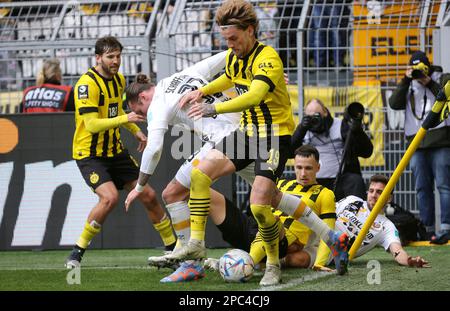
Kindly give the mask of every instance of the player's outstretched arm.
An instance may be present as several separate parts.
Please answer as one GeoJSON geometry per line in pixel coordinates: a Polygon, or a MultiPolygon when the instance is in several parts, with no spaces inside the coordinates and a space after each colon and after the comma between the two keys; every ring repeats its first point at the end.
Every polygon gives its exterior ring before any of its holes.
{"type": "Polygon", "coordinates": [[[165,129],[154,129],[149,131],[149,139],[152,143],[146,146],[142,156],[141,162],[140,171],[137,183],[134,190],[130,191],[125,202],[125,208],[127,212],[131,204],[135,199],[139,197],[140,193],[142,192],[150,177],[154,172],[159,162],[163,146],[164,140],[165,129]]]}
{"type": "Polygon", "coordinates": [[[393,256],[396,261],[401,265],[406,266],[418,268],[430,268],[431,266],[428,261],[427,261],[419,256],[415,257],[409,256],[406,251],[402,248],[401,244],[397,242],[393,242],[389,247],[389,250],[393,256]]]}
{"type": "Polygon", "coordinates": [[[98,118],[98,112],[91,112],[93,113],[84,114],[83,119],[87,130],[92,133],[97,133],[120,126],[129,122],[135,123],[140,122],[145,122],[146,118],[142,116],[138,115],[133,112],[124,115],[120,115],[116,117],[112,118],[98,118]]]}
{"type": "Polygon", "coordinates": [[[149,179],[151,175],[140,172],[136,186],[136,187],[129,192],[125,201],[125,209],[127,213],[130,206],[139,196],[142,192],[149,179]]]}

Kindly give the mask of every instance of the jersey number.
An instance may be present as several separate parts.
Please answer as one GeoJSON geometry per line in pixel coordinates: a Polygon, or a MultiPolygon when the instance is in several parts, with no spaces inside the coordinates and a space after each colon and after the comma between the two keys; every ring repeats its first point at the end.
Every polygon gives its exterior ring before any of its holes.
{"type": "Polygon", "coordinates": [[[117,116],[118,114],[118,103],[111,103],[110,105],[109,103],[108,112],[108,118],[112,118],[117,116]]]}
{"type": "Polygon", "coordinates": [[[269,158],[267,161],[267,162],[269,165],[271,167],[275,169],[278,167],[280,155],[279,150],[271,149],[270,149],[269,154],[269,158]]]}

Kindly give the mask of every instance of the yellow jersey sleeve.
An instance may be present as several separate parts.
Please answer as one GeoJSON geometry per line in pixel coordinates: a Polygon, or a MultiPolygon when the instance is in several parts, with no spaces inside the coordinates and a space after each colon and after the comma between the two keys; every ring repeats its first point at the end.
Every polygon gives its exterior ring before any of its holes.
{"type": "Polygon", "coordinates": [[[254,80],[259,80],[265,82],[269,87],[269,92],[273,92],[280,79],[284,79],[283,65],[279,57],[274,53],[267,53],[263,54],[260,54],[255,60],[252,71],[254,76],[254,80]]]}
{"type": "Polygon", "coordinates": [[[126,113],[123,109],[123,105],[119,105],[119,111],[118,116],[126,116],[127,118],[126,123],[121,124],[121,126],[130,132],[134,135],[141,130],[135,123],[128,122],[128,118],[126,113]]]}
{"type": "Polygon", "coordinates": [[[200,91],[205,95],[209,95],[221,92],[230,88],[233,87],[233,82],[226,76],[228,75],[223,74],[218,78],[204,86],[200,88],[200,91]]]}
{"type": "Polygon", "coordinates": [[[115,128],[123,124],[127,124],[128,120],[127,115],[122,115],[112,118],[98,118],[98,112],[88,113],[83,115],[83,119],[86,129],[91,133],[97,133],[111,129],[115,128]]]}
{"type": "Polygon", "coordinates": [[[91,112],[98,112],[98,109],[100,97],[100,91],[98,87],[94,81],[89,77],[87,75],[83,75],[79,80],[75,86],[74,90],[74,94],[75,106],[77,112],[81,115],[91,112]]]}
{"type": "Polygon", "coordinates": [[[250,86],[249,91],[243,94],[228,101],[223,102],[215,104],[216,112],[219,113],[224,113],[239,112],[250,108],[260,103],[264,98],[269,90],[269,86],[265,82],[258,80],[253,80],[250,86]]]}

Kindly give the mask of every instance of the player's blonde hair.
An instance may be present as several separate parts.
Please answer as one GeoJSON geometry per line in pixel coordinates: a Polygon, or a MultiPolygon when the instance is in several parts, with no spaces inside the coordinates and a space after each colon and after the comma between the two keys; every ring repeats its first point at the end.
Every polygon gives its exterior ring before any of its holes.
{"type": "Polygon", "coordinates": [[[60,62],[57,58],[54,58],[50,59],[44,60],[42,67],[37,74],[36,81],[37,86],[47,83],[60,84],[61,82],[62,74],[60,66],[60,62]]]}
{"type": "Polygon", "coordinates": [[[146,75],[142,73],[138,73],[135,79],[135,82],[132,82],[126,89],[126,98],[127,102],[132,104],[137,102],[140,93],[149,89],[155,85],[152,83],[150,78],[146,75]]]}
{"type": "Polygon", "coordinates": [[[251,3],[243,0],[226,0],[218,9],[215,17],[216,23],[220,26],[236,26],[238,29],[245,30],[250,26],[254,26],[254,33],[255,37],[257,36],[258,26],[259,28],[259,23],[255,9],[251,3]]]}

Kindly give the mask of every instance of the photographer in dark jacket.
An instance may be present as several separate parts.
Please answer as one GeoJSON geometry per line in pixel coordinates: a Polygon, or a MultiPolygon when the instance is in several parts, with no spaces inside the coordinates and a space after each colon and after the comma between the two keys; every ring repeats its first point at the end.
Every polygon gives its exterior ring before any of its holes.
{"type": "Polygon", "coordinates": [[[319,99],[312,99],[306,105],[303,118],[297,127],[292,138],[292,146],[293,150],[304,144],[309,144],[315,146],[319,151],[321,160],[320,163],[321,167],[317,175],[317,182],[335,191],[336,201],[349,195],[354,195],[365,198],[366,192],[364,180],[362,179],[360,165],[358,157],[362,157],[366,158],[370,157],[373,151],[373,145],[371,141],[364,131],[362,125],[362,119],[364,112],[364,107],[358,103],[353,103],[347,107],[343,120],[332,117],[329,111],[319,99]]]}
{"type": "MultiPolygon", "coordinates": [[[[421,221],[423,222],[431,239],[430,243],[441,244],[446,244],[450,237],[450,121],[448,118],[434,128],[428,130],[423,140],[411,159],[410,166],[413,172],[421,221]],[[440,231],[435,236],[435,215],[434,182],[440,194],[441,217],[440,231]]],[[[414,137],[432,106],[441,87],[448,78],[449,74],[443,74],[441,67],[431,65],[425,53],[421,51],[417,51],[412,55],[404,77],[398,85],[389,99],[389,106],[395,110],[405,110],[405,135],[409,146],[414,137]]]]}

